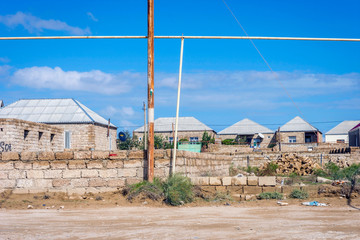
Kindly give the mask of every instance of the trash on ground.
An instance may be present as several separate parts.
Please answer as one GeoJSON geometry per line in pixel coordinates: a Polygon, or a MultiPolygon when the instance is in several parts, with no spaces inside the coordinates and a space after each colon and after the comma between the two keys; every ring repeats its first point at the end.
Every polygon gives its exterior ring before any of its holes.
{"type": "Polygon", "coordinates": [[[281,206],[287,206],[288,204],[289,203],[285,202],[278,201],[277,204],[279,204],[281,206]]]}
{"type": "Polygon", "coordinates": [[[312,201],[310,202],[303,202],[302,205],[309,206],[328,206],[328,205],[324,203],[320,203],[316,201],[312,201]]]}

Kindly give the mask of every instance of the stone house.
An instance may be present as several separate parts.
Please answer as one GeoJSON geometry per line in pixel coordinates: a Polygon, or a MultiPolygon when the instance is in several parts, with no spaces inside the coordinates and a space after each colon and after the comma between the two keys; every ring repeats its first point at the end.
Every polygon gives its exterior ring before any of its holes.
{"type": "Polygon", "coordinates": [[[322,142],[322,133],[316,128],[298,116],[297,116],[282,126],[280,128],[278,132],[277,130],[277,141],[281,143],[282,144],[302,144],[307,143],[309,144],[314,143],[318,143],[322,142]]]}
{"type": "MultiPolygon", "coordinates": [[[[102,117],[85,106],[78,101],[73,99],[26,99],[18,101],[0,109],[0,119],[18,119],[26,121],[28,125],[24,131],[28,131],[28,133],[36,132],[40,125],[35,123],[40,123],[48,125],[53,130],[57,129],[62,133],[57,133],[56,136],[60,135],[62,140],[55,143],[59,145],[51,147],[56,150],[72,149],[75,150],[103,150],[116,149],[116,139],[117,127],[110,123],[102,117]],[[34,123],[33,126],[29,123],[34,123]]],[[[32,150],[42,150],[42,146],[38,144],[31,147],[32,150]]],[[[18,136],[13,138],[19,138],[23,137],[25,133],[17,132],[18,136]]],[[[22,150],[28,150],[30,146],[25,144],[22,150]]],[[[10,138],[0,139],[5,142],[11,140],[10,138]]],[[[2,127],[7,131],[4,127],[9,128],[11,125],[2,127]]]]}
{"type": "Polygon", "coordinates": [[[249,119],[246,118],[224,129],[218,133],[218,137],[222,140],[229,139],[241,139],[247,144],[259,148],[257,147],[267,148],[270,143],[274,142],[274,131],[249,119]]]}
{"type": "MultiPolygon", "coordinates": [[[[201,141],[205,130],[211,137],[215,137],[216,133],[215,131],[201,122],[197,119],[193,117],[179,117],[178,122],[178,140],[182,139],[186,139],[190,142],[197,142],[201,141]]],[[[170,118],[159,118],[154,121],[154,134],[159,135],[163,137],[170,143],[172,143],[175,130],[175,117],[170,118]]],[[[144,131],[144,126],[141,127],[133,131],[133,136],[139,140],[139,141],[143,141],[144,131]]]]}
{"type": "Polygon", "coordinates": [[[344,121],[339,124],[327,132],[326,131],[325,138],[325,142],[328,143],[349,143],[349,141],[348,132],[358,124],[360,124],[360,120],[356,121],[344,121]]]}

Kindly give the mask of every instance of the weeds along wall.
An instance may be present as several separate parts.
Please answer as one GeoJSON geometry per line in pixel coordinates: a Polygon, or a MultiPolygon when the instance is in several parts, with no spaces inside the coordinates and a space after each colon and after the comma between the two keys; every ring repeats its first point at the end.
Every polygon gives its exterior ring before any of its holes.
{"type": "MultiPolygon", "coordinates": [[[[58,192],[62,192],[82,194],[86,192],[97,192],[114,191],[123,187],[127,184],[132,184],[143,180],[147,171],[147,163],[145,159],[146,155],[144,151],[118,151],[109,153],[108,151],[66,151],[64,152],[5,152],[1,153],[0,164],[0,191],[11,190],[15,193],[58,192]]],[[[182,151],[178,151],[176,163],[176,172],[191,177],[218,176],[229,176],[229,168],[234,167],[258,166],[261,164],[270,160],[276,160],[281,154],[271,154],[251,153],[235,155],[218,155],[207,153],[195,153],[182,151]]],[[[164,178],[168,176],[170,171],[171,154],[171,150],[155,150],[155,177],[164,178]]],[[[359,155],[350,154],[322,154],[323,164],[330,160],[335,161],[341,158],[349,162],[359,162],[359,155]]],[[[320,161],[320,154],[301,153],[314,159],[320,161]]]]}

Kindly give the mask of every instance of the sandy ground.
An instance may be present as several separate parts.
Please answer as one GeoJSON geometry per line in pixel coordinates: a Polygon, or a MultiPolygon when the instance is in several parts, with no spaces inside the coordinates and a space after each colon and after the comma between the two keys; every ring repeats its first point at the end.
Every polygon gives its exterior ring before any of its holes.
{"type": "Polygon", "coordinates": [[[276,201],[268,201],[265,207],[254,204],[233,204],[229,206],[220,205],[216,206],[187,206],[177,207],[123,206],[102,208],[70,209],[40,209],[16,210],[0,209],[0,239],[360,239],[360,211],[346,206],[310,207],[302,206],[297,202],[292,203],[288,206],[281,207],[276,205],[276,201]]]}

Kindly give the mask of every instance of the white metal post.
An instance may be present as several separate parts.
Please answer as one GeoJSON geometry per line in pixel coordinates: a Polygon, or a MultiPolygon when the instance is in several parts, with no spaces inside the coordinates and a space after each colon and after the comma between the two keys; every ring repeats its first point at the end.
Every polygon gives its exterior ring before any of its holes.
{"type": "Polygon", "coordinates": [[[174,144],[174,148],[172,162],[172,174],[176,173],[175,172],[176,153],[177,146],[177,142],[178,124],[179,113],[180,95],[181,84],[182,70],[183,52],[184,38],[181,38],[181,49],[180,56],[179,75],[178,88],[177,101],[176,116],[175,125],[175,129],[174,144]]]}

